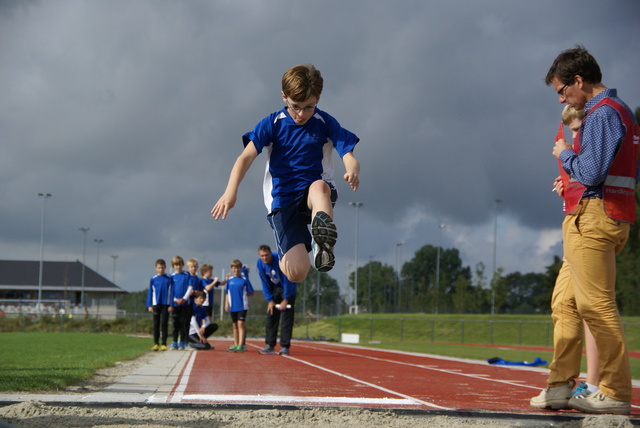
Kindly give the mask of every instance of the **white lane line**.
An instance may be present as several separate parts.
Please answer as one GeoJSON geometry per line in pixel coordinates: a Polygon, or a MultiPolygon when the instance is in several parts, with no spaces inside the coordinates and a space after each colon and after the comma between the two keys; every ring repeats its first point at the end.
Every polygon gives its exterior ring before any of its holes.
{"type": "Polygon", "coordinates": [[[196,355],[196,352],[192,352],[188,362],[180,378],[178,386],[170,397],[168,401],[172,403],[177,403],[181,402],[188,383],[190,377],[190,373],[193,367],[196,355]]]}
{"type": "Polygon", "coordinates": [[[427,406],[445,410],[451,410],[450,408],[439,406],[433,403],[430,403],[402,393],[388,389],[372,383],[349,376],[343,373],[338,372],[312,363],[307,361],[302,360],[298,358],[287,356],[286,358],[297,361],[315,368],[335,375],[382,391],[391,394],[398,396],[403,397],[408,400],[410,400],[417,404],[422,404],[427,406]]]}
{"type": "MultiPolygon", "coordinates": [[[[322,348],[317,348],[309,346],[304,347],[321,351],[327,351],[345,355],[359,357],[372,360],[377,361],[413,367],[461,376],[465,377],[469,377],[477,379],[478,375],[463,373],[456,369],[442,369],[429,365],[423,365],[403,362],[399,361],[369,356],[341,351],[333,349],[322,348]]],[[[482,380],[510,385],[528,388],[536,390],[541,390],[542,388],[534,386],[520,384],[519,381],[515,382],[489,378],[482,378],[482,380]]]]}
{"type": "Polygon", "coordinates": [[[247,395],[227,395],[205,394],[182,395],[182,401],[196,402],[199,401],[223,403],[257,403],[280,404],[344,404],[367,405],[381,405],[410,406],[418,404],[415,399],[371,398],[347,397],[325,397],[283,396],[247,395]]]}

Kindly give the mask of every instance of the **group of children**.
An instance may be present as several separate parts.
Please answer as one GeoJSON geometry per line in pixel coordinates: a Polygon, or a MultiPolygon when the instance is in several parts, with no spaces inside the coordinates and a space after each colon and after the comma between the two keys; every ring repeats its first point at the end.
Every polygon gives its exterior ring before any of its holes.
{"type": "Polygon", "coordinates": [[[214,288],[226,284],[224,308],[231,316],[233,323],[234,345],[229,348],[229,352],[244,352],[246,348],[245,342],[246,336],[245,323],[248,307],[248,298],[254,291],[248,276],[248,268],[238,260],[231,262],[231,274],[223,281],[213,275],[213,265],[203,264],[200,270],[201,277],[197,275],[199,265],[197,259],[192,258],[187,261],[187,272],[184,271],[184,260],[179,256],[175,256],[171,262],[174,272],[170,275],[166,275],[166,262],[162,259],[158,259],[155,264],[156,275],[150,279],[146,305],[149,312],[153,313],[153,351],[176,350],[184,350],[187,345],[192,348],[202,350],[214,349],[206,340],[218,329],[218,325],[212,322],[214,288]],[[173,320],[172,343],[167,349],[169,314],[173,320]]]}

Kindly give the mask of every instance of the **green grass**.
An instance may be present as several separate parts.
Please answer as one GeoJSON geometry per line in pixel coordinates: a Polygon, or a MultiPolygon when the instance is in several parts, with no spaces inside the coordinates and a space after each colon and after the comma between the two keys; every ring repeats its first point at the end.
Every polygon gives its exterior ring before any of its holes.
{"type": "Polygon", "coordinates": [[[133,359],[150,349],[150,342],[148,338],[144,339],[119,335],[104,335],[73,333],[62,334],[54,333],[0,333],[0,391],[22,391],[55,390],[78,382],[92,376],[95,370],[113,365],[118,361],[133,359]]]}

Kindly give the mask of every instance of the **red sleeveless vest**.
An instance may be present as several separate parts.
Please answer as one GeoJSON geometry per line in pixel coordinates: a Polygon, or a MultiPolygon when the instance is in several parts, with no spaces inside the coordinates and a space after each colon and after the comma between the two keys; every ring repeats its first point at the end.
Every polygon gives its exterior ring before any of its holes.
{"type": "MultiPolygon", "coordinates": [[[[640,131],[625,108],[617,102],[609,98],[604,98],[589,111],[589,115],[598,108],[604,105],[609,105],[617,112],[626,130],[624,139],[609,170],[603,186],[602,192],[604,203],[604,209],[607,216],[615,220],[631,223],[635,223],[635,181],[638,156],[638,150],[640,143],[640,131]]],[[[586,187],[572,177],[564,191],[565,203],[565,214],[573,212],[581,199],[586,187]]],[[[577,137],[574,143],[574,151],[579,154],[580,148],[580,141],[577,137]]]]}

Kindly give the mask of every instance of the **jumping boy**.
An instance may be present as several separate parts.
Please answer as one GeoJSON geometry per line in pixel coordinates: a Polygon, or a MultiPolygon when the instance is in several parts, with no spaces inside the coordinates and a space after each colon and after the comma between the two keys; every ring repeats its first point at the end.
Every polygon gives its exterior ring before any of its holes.
{"type": "Polygon", "coordinates": [[[231,352],[244,352],[246,349],[245,341],[246,337],[245,323],[249,306],[248,305],[248,297],[254,294],[253,288],[248,280],[242,276],[242,264],[238,259],[231,262],[231,270],[232,276],[227,280],[225,304],[225,311],[229,312],[233,323],[234,345],[227,350],[231,352]]]}
{"type": "Polygon", "coordinates": [[[343,161],[346,170],[344,178],[355,192],[359,185],[360,164],[352,153],[359,139],[356,135],[345,129],[329,114],[317,108],[323,87],[323,79],[319,71],[312,65],[297,65],[285,72],[282,78],[282,89],[281,94],[285,107],[259,122],[252,131],[243,136],[244,149],[233,166],[225,192],[217,202],[211,212],[214,219],[225,219],[228,212],[236,203],[239,185],[257,156],[266,148],[268,157],[264,181],[264,194],[265,204],[269,213],[267,218],[274,232],[280,260],[280,268],[290,281],[300,282],[305,279],[310,267],[308,253],[313,249],[314,266],[324,272],[331,270],[335,263],[333,249],[338,235],[333,220],[333,207],[337,199],[337,192],[333,178],[332,147],[336,149],[343,161]],[[311,223],[311,234],[306,226],[311,223]]]}
{"type": "Polygon", "coordinates": [[[166,267],[166,262],[162,259],[158,259],[155,263],[155,269],[157,273],[150,280],[146,304],[149,312],[153,313],[153,334],[154,342],[153,351],[167,351],[168,319],[169,311],[171,311],[171,297],[173,280],[165,273],[166,267]]]}
{"type": "Polygon", "coordinates": [[[206,298],[206,293],[203,291],[196,291],[193,293],[194,307],[190,322],[189,341],[189,347],[200,350],[205,350],[214,349],[208,342],[208,337],[212,335],[218,328],[217,324],[211,322],[211,320],[206,310],[203,306],[206,298]]]}

